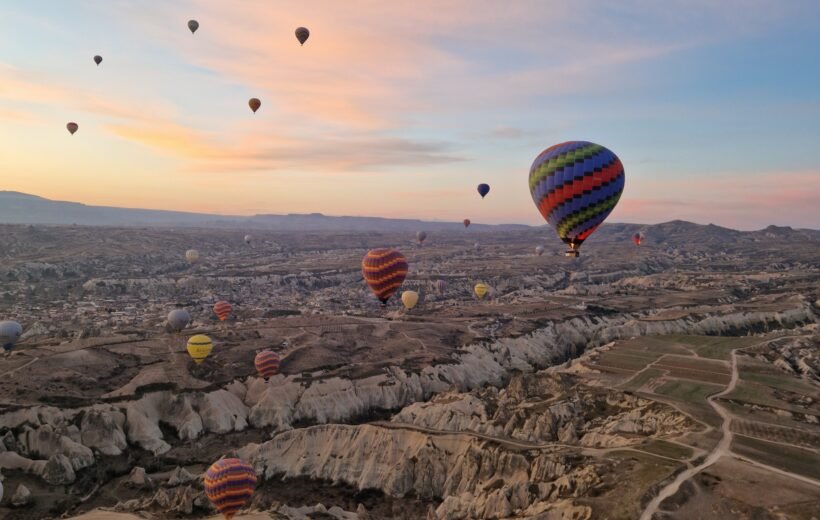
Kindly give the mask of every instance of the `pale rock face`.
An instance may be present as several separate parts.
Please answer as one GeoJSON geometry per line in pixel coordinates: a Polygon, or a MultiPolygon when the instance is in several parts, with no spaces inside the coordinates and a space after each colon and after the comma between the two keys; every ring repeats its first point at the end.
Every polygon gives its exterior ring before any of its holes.
{"type": "Polygon", "coordinates": [[[42,478],[51,485],[65,485],[73,483],[76,479],[76,476],[70,460],[65,455],[59,454],[53,454],[48,460],[43,470],[42,478]]]}
{"type": "Polygon", "coordinates": [[[285,505],[280,507],[277,512],[289,520],[310,520],[316,517],[313,515],[321,514],[323,519],[329,517],[338,520],[365,520],[366,517],[362,517],[357,513],[345,511],[338,506],[334,506],[328,509],[323,504],[318,504],[314,506],[303,506],[298,508],[285,505]]]}
{"type": "Polygon", "coordinates": [[[11,504],[17,507],[22,507],[30,505],[33,503],[33,498],[28,488],[22,484],[19,484],[14,494],[11,498],[11,504]]]}
{"type": "Polygon", "coordinates": [[[200,396],[197,400],[197,408],[205,430],[211,432],[220,434],[235,431],[242,431],[247,427],[249,410],[236,395],[226,390],[219,390],[200,396]]]}
{"type": "Polygon", "coordinates": [[[80,424],[81,440],[82,444],[90,448],[95,449],[104,454],[114,456],[121,454],[128,447],[124,430],[126,418],[124,414],[114,409],[105,410],[97,409],[90,409],[84,414],[80,424]]]}
{"type": "Polygon", "coordinates": [[[17,439],[20,452],[25,455],[32,455],[39,458],[49,458],[57,454],[66,455],[74,471],[93,465],[95,461],[92,451],[87,447],[72,440],[68,437],[57,433],[50,425],[45,425],[35,430],[27,427],[19,434],[17,439]]]}
{"type": "Polygon", "coordinates": [[[0,469],[19,470],[40,476],[43,475],[47,461],[43,460],[33,460],[23,457],[16,453],[11,451],[8,451],[0,453],[0,469]]]}
{"type": "Polygon", "coordinates": [[[168,479],[167,484],[170,486],[176,486],[197,480],[197,476],[190,473],[184,468],[177,466],[172,472],[168,479]]]}

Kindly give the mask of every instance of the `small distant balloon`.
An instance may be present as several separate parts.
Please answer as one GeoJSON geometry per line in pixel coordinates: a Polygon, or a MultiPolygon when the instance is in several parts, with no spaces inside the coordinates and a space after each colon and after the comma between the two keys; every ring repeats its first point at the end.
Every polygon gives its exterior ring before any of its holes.
{"type": "Polygon", "coordinates": [[[173,331],[178,332],[185,328],[189,323],[191,318],[189,313],[183,309],[175,309],[170,311],[168,315],[167,320],[169,326],[173,331]]]}
{"type": "Polygon", "coordinates": [[[70,133],[72,135],[79,129],[78,124],[74,122],[68,122],[66,126],[67,129],[70,133]]]}
{"type": "Polygon", "coordinates": [[[190,356],[196,364],[201,364],[211,353],[213,349],[213,344],[211,339],[207,335],[198,334],[200,335],[195,335],[190,338],[187,343],[187,350],[190,356]]]}
{"type": "Polygon", "coordinates": [[[227,458],[218,461],[211,465],[204,475],[204,488],[206,495],[218,512],[222,514],[226,520],[231,520],[253,495],[257,481],[256,473],[251,465],[238,458],[227,458]]]}
{"type": "Polygon", "coordinates": [[[195,20],[192,19],[187,22],[187,25],[192,34],[196,32],[199,27],[199,23],[195,20]]]}
{"type": "Polygon", "coordinates": [[[198,251],[195,249],[190,249],[186,251],[185,256],[186,260],[191,264],[193,264],[198,263],[200,259],[200,255],[198,251]]]}
{"type": "Polygon", "coordinates": [[[251,109],[255,114],[258,109],[259,109],[261,105],[261,101],[257,98],[251,98],[248,102],[248,104],[251,109]]]}
{"type": "Polygon", "coordinates": [[[467,228],[469,227],[471,223],[470,219],[464,219],[463,222],[465,228],[467,228]]]}
{"type": "Polygon", "coordinates": [[[477,242],[475,242],[473,246],[474,250],[477,251],[480,249],[480,244],[477,242]]]}
{"type": "Polygon", "coordinates": [[[427,236],[426,232],[422,231],[418,231],[416,235],[417,240],[420,245],[423,244],[424,240],[428,237],[427,236]]]}
{"type": "Polygon", "coordinates": [[[232,305],[228,302],[224,300],[219,300],[221,301],[216,302],[213,308],[214,312],[217,316],[220,321],[224,321],[230,316],[232,309],[232,305]]]}
{"type": "Polygon", "coordinates": [[[440,279],[441,280],[436,280],[433,285],[436,291],[440,294],[442,294],[446,288],[446,283],[445,281],[440,279]]]}
{"type": "Polygon", "coordinates": [[[304,27],[298,27],[295,31],[295,35],[297,39],[300,43],[302,45],[306,42],[310,35],[310,33],[308,29],[304,27]]]}
{"type": "Polygon", "coordinates": [[[98,65],[103,61],[103,58],[99,55],[95,55],[93,59],[97,66],[98,65]]]}
{"type": "Polygon", "coordinates": [[[486,295],[490,292],[490,287],[483,283],[479,283],[474,286],[474,292],[479,299],[484,299],[486,295]]]}
{"type": "Polygon", "coordinates": [[[637,245],[640,246],[642,241],[644,240],[644,234],[640,232],[636,232],[632,237],[633,242],[637,245]]]}
{"type": "Polygon", "coordinates": [[[538,256],[542,256],[544,252],[544,247],[540,245],[535,247],[535,254],[538,256]]]}
{"type": "Polygon", "coordinates": [[[277,353],[270,350],[266,350],[261,352],[260,352],[255,356],[254,363],[259,375],[263,377],[266,381],[271,377],[279,373],[280,357],[277,353]]]}
{"type": "Polygon", "coordinates": [[[478,192],[481,196],[483,198],[488,194],[490,190],[490,186],[486,183],[482,183],[477,186],[477,190],[478,192]]]}
{"type": "Polygon", "coordinates": [[[251,245],[253,239],[252,235],[248,235],[245,235],[244,240],[246,244],[251,245]]]}
{"type": "Polygon", "coordinates": [[[419,294],[415,291],[409,290],[403,292],[401,296],[401,300],[405,307],[409,310],[415,307],[419,298],[419,294]]]}
{"type": "Polygon", "coordinates": [[[15,321],[0,321],[0,345],[6,352],[10,351],[21,337],[23,330],[21,325],[15,321]]]}

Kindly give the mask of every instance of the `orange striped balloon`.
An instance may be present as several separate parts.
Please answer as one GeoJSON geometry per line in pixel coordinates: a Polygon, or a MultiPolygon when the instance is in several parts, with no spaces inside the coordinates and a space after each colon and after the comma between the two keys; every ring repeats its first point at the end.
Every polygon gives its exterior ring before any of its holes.
{"type": "Polygon", "coordinates": [[[276,353],[270,350],[266,350],[258,353],[255,358],[254,362],[257,370],[261,377],[263,377],[266,381],[271,377],[275,375],[279,372],[280,356],[276,353]]]}
{"type": "Polygon", "coordinates": [[[405,279],[408,272],[408,264],[405,257],[398,250],[385,248],[371,250],[362,258],[362,275],[372,291],[384,305],[389,299],[400,287],[405,279]]]}
{"type": "Polygon", "coordinates": [[[231,315],[232,308],[231,304],[226,301],[222,300],[216,303],[213,308],[215,314],[216,314],[220,321],[224,321],[231,315]]]}
{"type": "Polygon", "coordinates": [[[204,477],[204,487],[207,496],[216,509],[222,514],[226,520],[230,520],[246,503],[252,497],[257,481],[257,477],[253,468],[241,459],[234,458],[220,459],[209,467],[204,477]]]}

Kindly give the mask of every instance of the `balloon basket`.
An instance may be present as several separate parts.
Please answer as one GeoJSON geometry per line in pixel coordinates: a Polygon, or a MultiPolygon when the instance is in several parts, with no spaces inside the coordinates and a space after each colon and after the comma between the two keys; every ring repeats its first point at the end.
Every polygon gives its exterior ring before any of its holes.
{"type": "Polygon", "coordinates": [[[576,250],[568,250],[566,251],[565,252],[565,256],[568,257],[579,257],[579,252],[576,250]]]}

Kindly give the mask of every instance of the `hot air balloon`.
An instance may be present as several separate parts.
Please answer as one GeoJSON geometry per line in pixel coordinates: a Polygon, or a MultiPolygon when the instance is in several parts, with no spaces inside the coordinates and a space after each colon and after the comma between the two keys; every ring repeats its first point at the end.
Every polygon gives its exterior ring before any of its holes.
{"type": "Polygon", "coordinates": [[[436,280],[433,285],[436,291],[440,294],[442,294],[446,288],[446,283],[445,281],[440,279],[441,280],[436,280]]]}
{"type": "Polygon", "coordinates": [[[227,458],[218,461],[211,465],[204,475],[204,487],[206,495],[218,512],[222,514],[226,520],[231,520],[253,495],[257,480],[256,474],[252,466],[240,459],[234,458],[227,458]]]}
{"type": "Polygon", "coordinates": [[[540,245],[535,247],[535,253],[537,256],[541,256],[544,252],[544,247],[540,245]]]}
{"type": "Polygon", "coordinates": [[[279,372],[280,356],[276,353],[270,350],[267,350],[260,352],[255,356],[254,363],[259,375],[267,381],[271,377],[275,375],[279,372]]]}
{"type": "Polygon", "coordinates": [[[471,223],[470,219],[464,219],[463,222],[465,228],[467,228],[469,227],[471,223]]]}
{"type": "Polygon", "coordinates": [[[251,245],[253,236],[249,235],[245,235],[244,240],[247,245],[251,245]]]}
{"type": "Polygon", "coordinates": [[[544,219],[555,229],[560,239],[570,246],[565,256],[579,256],[578,248],[597,228],[611,212],[619,200],[624,188],[625,176],[623,165],[616,155],[605,147],[585,141],[570,141],[551,146],[537,156],[531,167],[529,175],[529,187],[532,198],[544,219]]]}
{"type": "Polygon", "coordinates": [[[417,240],[420,245],[423,244],[424,240],[428,237],[425,231],[418,231],[416,235],[417,240]]]}
{"type": "Polygon", "coordinates": [[[481,196],[483,198],[488,194],[490,190],[490,186],[486,183],[482,183],[477,186],[477,190],[478,192],[481,196]]]}
{"type": "Polygon", "coordinates": [[[199,27],[199,23],[195,20],[192,19],[187,22],[187,25],[192,34],[196,32],[199,27]]]}
{"type": "Polygon", "coordinates": [[[304,27],[298,27],[295,31],[296,37],[302,46],[309,37],[310,33],[308,29],[304,27]]]}
{"type": "Polygon", "coordinates": [[[483,299],[490,291],[490,287],[483,283],[479,283],[474,286],[474,293],[479,299],[483,299]]]}
{"type": "Polygon", "coordinates": [[[199,334],[190,337],[187,343],[187,350],[190,356],[196,364],[201,364],[209,356],[213,349],[213,345],[212,341],[208,336],[199,334]]]}
{"type": "Polygon", "coordinates": [[[191,318],[189,313],[183,309],[175,309],[170,311],[168,315],[167,320],[169,328],[175,332],[179,332],[187,326],[191,318]]]}
{"type": "Polygon", "coordinates": [[[67,129],[70,133],[72,135],[79,129],[78,124],[74,122],[68,122],[66,126],[67,129]]]}
{"type": "Polygon", "coordinates": [[[258,109],[259,109],[261,105],[261,101],[257,98],[251,98],[248,102],[248,104],[251,109],[255,114],[258,109]]]}
{"type": "Polygon", "coordinates": [[[17,321],[0,321],[0,346],[7,352],[11,350],[20,338],[23,331],[22,327],[17,321]]]}
{"type": "Polygon", "coordinates": [[[480,249],[480,244],[477,242],[475,242],[473,246],[474,250],[477,251],[480,249]]]}
{"type": "Polygon", "coordinates": [[[191,264],[193,264],[198,263],[200,259],[200,255],[198,251],[194,249],[190,249],[186,251],[185,256],[186,260],[191,264]]]}
{"type": "Polygon", "coordinates": [[[378,299],[385,305],[389,299],[399,288],[406,277],[408,270],[408,264],[404,255],[394,249],[383,248],[369,251],[362,259],[362,272],[365,280],[378,299]]]}
{"type": "Polygon", "coordinates": [[[642,241],[643,241],[644,237],[643,233],[639,232],[636,232],[632,237],[633,242],[637,245],[640,246],[642,241]]]}
{"type": "Polygon", "coordinates": [[[419,294],[415,291],[410,290],[402,292],[401,298],[402,302],[407,309],[411,309],[415,307],[419,298],[419,294]]]}
{"type": "Polygon", "coordinates": [[[232,310],[232,306],[228,301],[221,300],[216,302],[213,308],[214,312],[217,316],[220,321],[225,321],[230,315],[232,310]]]}
{"type": "Polygon", "coordinates": [[[93,59],[97,66],[103,61],[103,58],[99,55],[95,55],[93,59]]]}

